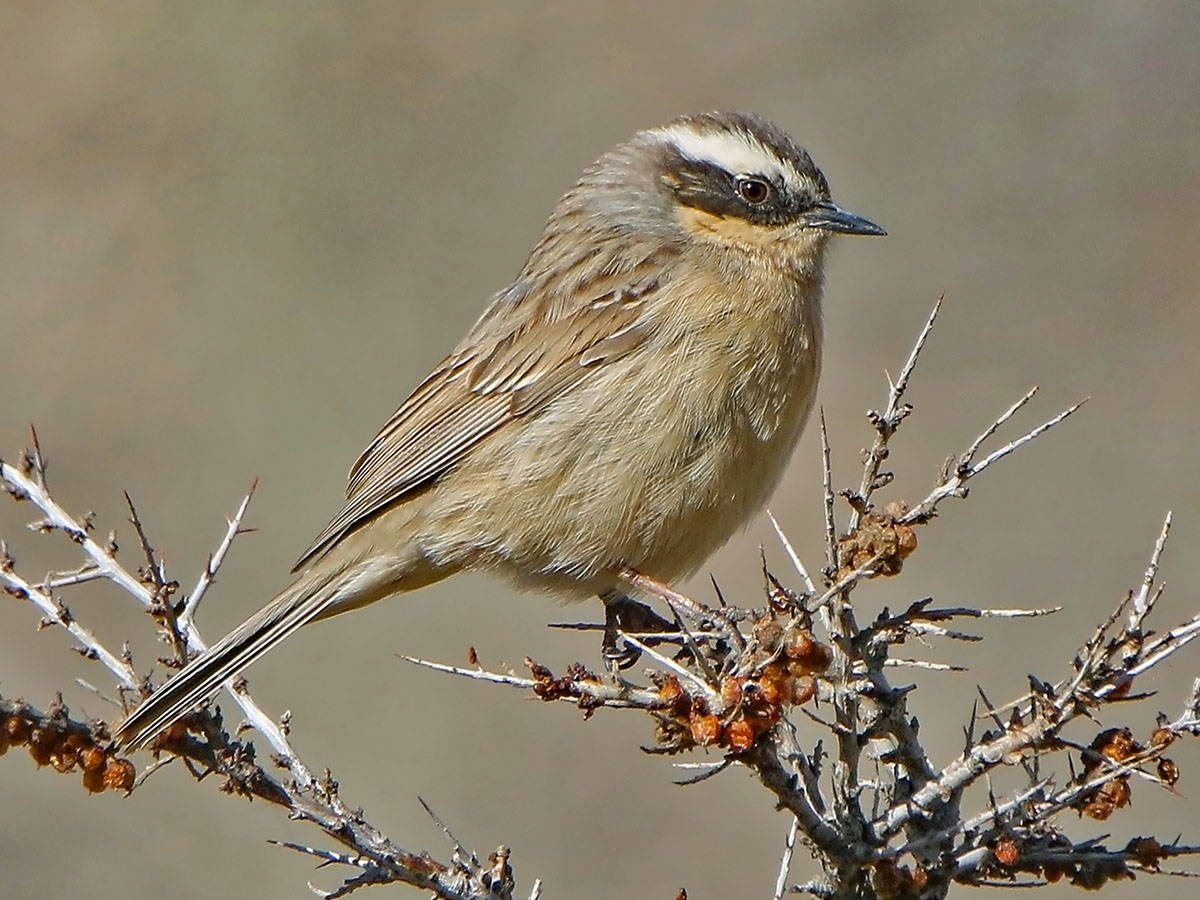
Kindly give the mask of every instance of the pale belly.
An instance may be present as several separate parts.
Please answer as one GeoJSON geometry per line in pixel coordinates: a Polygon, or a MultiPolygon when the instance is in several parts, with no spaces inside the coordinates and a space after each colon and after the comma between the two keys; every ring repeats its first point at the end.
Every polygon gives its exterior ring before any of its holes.
{"type": "Polygon", "coordinates": [[[745,368],[705,359],[689,373],[645,373],[631,366],[614,366],[549,406],[533,420],[481,444],[432,490],[418,528],[423,552],[440,566],[499,570],[521,585],[577,595],[594,593],[613,583],[613,570],[629,566],[665,582],[690,574],[764,505],[782,475],[814,399],[819,358],[810,345],[772,354],[772,364],[756,381],[745,368]]]}

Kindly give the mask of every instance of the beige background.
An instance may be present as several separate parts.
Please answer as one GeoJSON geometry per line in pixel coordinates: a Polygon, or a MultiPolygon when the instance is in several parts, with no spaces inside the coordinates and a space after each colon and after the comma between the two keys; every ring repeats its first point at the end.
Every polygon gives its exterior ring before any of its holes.
{"type": "MultiPolygon", "coordinates": [[[[927,677],[912,705],[943,762],[957,751],[977,680],[998,700],[1020,692],[1026,671],[1058,678],[1085,630],[1138,579],[1165,509],[1177,512],[1164,613],[1179,619],[1197,607],[1200,497],[1195,478],[1200,261],[1200,7],[1195,3],[606,3],[602,4],[202,3],[6,3],[0,7],[0,448],[12,457],[38,422],[61,500],[119,526],[122,488],[132,492],[175,577],[191,583],[251,479],[262,478],[249,523],[201,617],[213,638],[282,586],[292,560],[339,504],[345,469],[389,412],[517,270],[552,204],[584,165],[620,138],[686,111],[735,106],[772,116],[810,148],[842,204],[885,225],[887,239],[842,241],[827,279],[828,358],[821,399],[829,414],[839,486],[854,482],[858,450],[869,438],[862,412],[879,404],[935,296],[945,291],[948,305],[912,394],[918,412],[895,444],[896,496],[921,496],[941,460],[1034,382],[1045,389],[1024,424],[1090,394],[1084,414],[992,473],[929,530],[903,578],[858,593],[864,615],[932,593],[944,603],[1066,605],[1058,620],[988,627],[989,645],[910,650],[974,664],[969,675],[927,677]]],[[[401,651],[459,663],[473,644],[486,663],[597,661],[596,640],[544,629],[545,622],[596,613],[512,593],[488,578],[464,577],[301,633],[251,672],[256,695],[272,711],[293,710],[295,743],[312,763],[332,767],[347,797],[403,843],[445,856],[447,847],[416,804],[418,792],[475,848],[511,843],[521,884],[541,875],[550,896],[725,897],[767,897],[786,824],[761,789],[737,771],[693,789],[674,788],[669,763],[640,754],[650,723],[633,715],[580,716],[503,690],[412,670],[392,655],[401,651]]],[[[173,766],[131,798],[85,796],[77,779],[37,771],[22,752],[0,761],[0,893],[7,897],[305,897],[305,880],[332,888],[338,875],[264,843],[269,838],[321,839],[262,805],[232,800],[173,766]]],[[[26,606],[0,602],[0,691],[46,704],[61,687],[79,710],[109,712],[71,684],[75,674],[111,684],[26,606]]],[[[1074,835],[1151,831],[1200,839],[1197,748],[1180,746],[1181,797],[1136,785],[1135,808],[1103,826],[1063,820],[1074,835]]],[[[821,545],[817,439],[807,434],[773,507],[812,566],[821,545]]],[[[114,645],[132,635],[142,668],[156,652],[148,627],[113,590],[72,593],[71,606],[114,645]]],[[[759,541],[782,575],[787,565],[761,520],[711,561],[711,571],[734,597],[756,596],[759,541]]],[[[0,526],[30,577],[73,560],[69,548],[26,535],[23,511],[1,503],[0,526]]],[[[1163,693],[1127,719],[1143,735],[1157,706],[1174,711],[1198,663],[1193,652],[1143,685],[1163,693]]],[[[1179,885],[1144,879],[1109,896],[1164,896],[1179,885]]]]}

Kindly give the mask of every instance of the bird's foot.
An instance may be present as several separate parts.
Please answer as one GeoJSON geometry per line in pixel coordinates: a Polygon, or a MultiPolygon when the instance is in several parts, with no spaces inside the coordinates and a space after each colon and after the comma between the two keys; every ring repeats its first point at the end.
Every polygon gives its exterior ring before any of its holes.
{"type": "Polygon", "coordinates": [[[622,634],[637,634],[642,642],[652,646],[656,642],[650,635],[656,632],[669,632],[674,633],[677,629],[675,624],[665,619],[649,607],[618,592],[612,592],[601,597],[605,606],[605,623],[602,649],[606,666],[613,675],[634,665],[641,656],[641,650],[628,642],[621,639],[622,634]]]}

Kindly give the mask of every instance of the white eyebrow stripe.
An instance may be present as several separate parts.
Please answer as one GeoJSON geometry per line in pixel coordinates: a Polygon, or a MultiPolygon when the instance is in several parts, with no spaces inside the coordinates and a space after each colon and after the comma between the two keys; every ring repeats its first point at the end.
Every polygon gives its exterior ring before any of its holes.
{"type": "Polygon", "coordinates": [[[676,147],[682,155],[694,161],[712,163],[727,171],[737,174],[755,174],[767,176],[778,176],[791,183],[799,181],[798,174],[768,149],[745,134],[723,131],[700,131],[686,125],[675,125],[661,130],[662,135],[676,147]]]}

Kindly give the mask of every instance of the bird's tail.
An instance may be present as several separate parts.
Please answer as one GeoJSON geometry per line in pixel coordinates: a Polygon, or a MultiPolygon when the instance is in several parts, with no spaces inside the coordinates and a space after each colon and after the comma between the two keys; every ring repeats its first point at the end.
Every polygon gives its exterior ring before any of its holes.
{"type": "Polygon", "coordinates": [[[199,703],[300,627],[310,622],[371,601],[388,592],[377,583],[372,590],[360,579],[342,569],[332,572],[308,570],[263,608],[199,656],[190,661],[172,678],[141,703],[116,729],[115,736],[122,748],[132,750],[144,745],[188,713],[199,703]]]}

